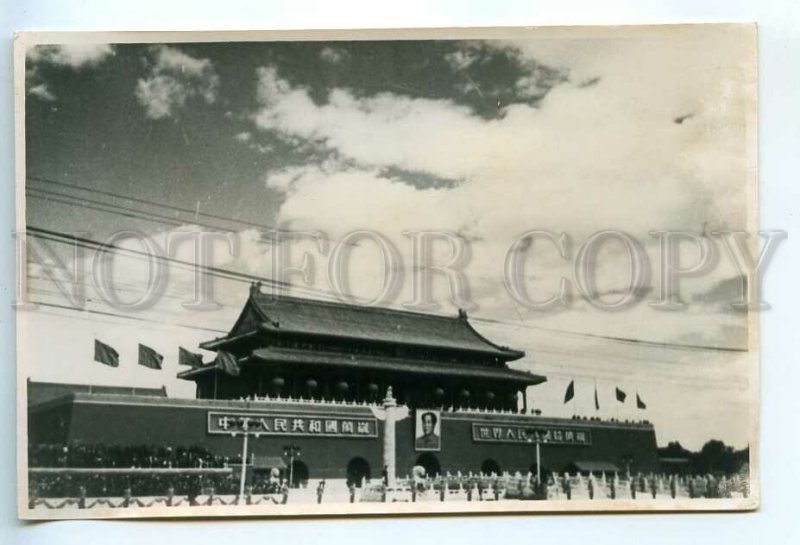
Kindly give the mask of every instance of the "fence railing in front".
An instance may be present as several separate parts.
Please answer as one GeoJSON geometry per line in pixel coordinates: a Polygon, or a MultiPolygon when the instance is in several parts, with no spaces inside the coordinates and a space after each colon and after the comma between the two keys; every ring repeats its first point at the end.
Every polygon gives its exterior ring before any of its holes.
{"type": "MultiPolygon", "coordinates": [[[[137,471],[113,468],[102,470],[87,468],[32,468],[29,475],[33,485],[38,477],[69,477],[75,495],[56,497],[33,492],[28,503],[30,509],[58,509],[135,508],[203,506],[276,505],[284,504],[370,502],[453,502],[543,500],[556,501],[583,500],[719,498],[748,497],[750,483],[741,476],[716,478],[712,476],[684,477],[653,474],[633,477],[569,475],[550,475],[540,484],[531,476],[511,475],[449,475],[432,478],[400,478],[395,486],[390,488],[381,483],[362,482],[358,484],[332,481],[329,486],[294,488],[280,486],[267,493],[252,486],[246,486],[244,495],[234,494],[226,489],[218,493],[214,486],[201,487],[196,494],[180,493],[171,485],[161,494],[133,494],[131,488],[103,495],[88,494],[82,479],[97,479],[99,475],[136,475],[137,471]]],[[[169,477],[171,474],[231,476],[231,468],[175,468],[171,469],[142,470],[141,472],[169,477]]]]}

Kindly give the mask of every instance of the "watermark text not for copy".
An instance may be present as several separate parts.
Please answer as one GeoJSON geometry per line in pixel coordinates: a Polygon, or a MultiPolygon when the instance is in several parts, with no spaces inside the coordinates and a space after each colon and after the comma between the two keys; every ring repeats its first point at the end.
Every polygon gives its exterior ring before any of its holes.
{"type": "MultiPolygon", "coordinates": [[[[468,311],[477,308],[471,281],[472,248],[468,240],[453,231],[402,231],[401,245],[375,230],[357,230],[334,241],[321,231],[268,231],[257,233],[266,257],[266,276],[233,270],[229,265],[240,260],[242,242],[240,233],[212,231],[171,232],[162,243],[138,231],[120,231],[102,240],[92,239],[89,233],[58,233],[35,229],[15,234],[20,255],[18,277],[25,280],[32,269],[37,271],[35,278],[49,281],[71,306],[82,309],[87,303],[86,286],[90,283],[98,297],[109,306],[120,310],[135,311],[153,307],[166,293],[171,270],[191,271],[192,289],[180,304],[187,310],[212,310],[220,307],[215,298],[215,278],[262,282],[267,294],[277,295],[294,287],[311,288],[325,286],[324,292],[342,301],[370,306],[395,303],[405,287],[406,300],[399,302],[408,310],[435,311],[446,302],[468,311]],[[368,248],[371,256],[368,271],[378,285],[369,296],[354,296],[352,276],[354,248],[368,248]],[[124,257],[137,259],[136,277],[119,280],[120,269],[126,267],[124,257]],[[178,259],[177,253],[188,248],[193,259],[178,259]],[[437,282],[447,285],[442,295],[434,287],[437,282]]],[[[567,233],[530,229],[509,241],[504,261],[497,264],[496,279],[516,306],[538,311],[570,308],[577,296],[601,310],[618,311],[644,302],[657,311],[685,310],[691,303],[681,296],[683,281],[713,274],[723,259],[737,275],[740,284],[737,296],[722,302],[734,310],[766,310],[770,305],[761,298],[763,277],[779,244],[788,237],[786,231],[760,231],[756,237],[742,231],[719,231],[706,235],[688,231],[652,230],[644,241],[625,232],[609,228],[575,242],[567,233]],[[611,266],[618,272],[614,291],[598,288],[598,269],[611,266]],[[527,269],[540,261],[560,266],[551,266],[552,274],[531,274],[527,269]],[[648,255],[647,244],[658,248],[648,255]]],[[[18,308],[36,307],[22,281],[15,301],[18,308]]]]}

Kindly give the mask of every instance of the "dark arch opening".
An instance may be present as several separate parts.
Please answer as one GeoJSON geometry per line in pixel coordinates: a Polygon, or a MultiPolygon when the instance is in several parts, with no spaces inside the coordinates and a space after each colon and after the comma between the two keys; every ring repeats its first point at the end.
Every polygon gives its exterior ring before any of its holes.
{"type": "Polygon", "coordinates": [[[361,487],[362,483],[371,479],[371,467],[367,460],[361,457],[355,457],[348,462],[347,467],[347,483],[349,487],[352,484],[357,487],[361,487]]]}
{"type": "Polygon", "coordinates": [[[483,461],[480,469],[481,473],[486,475],[490,475],[494,474],[499,475],[501,474],[501,469],[499,465],[495,460],[491,459],[487,459],[483,461]]]}
{"type": "Polygon", "coordinates": [[[424,453],[417,458],[416,465],[421,466],[426,470],[426,476],[433,477],[437,476],[441,474],[441,467],[437,457],[430,453],[424,453]]]}
{"type": "Polygon", "coordinates": [[[290,486],[293,488],[298,488],[307,484],[309,477],[309,470],[307,465],[303,462],[298,460],[293,460],[293,466],[290,471],[287,467],[287,479],[291,473],[291,481],[290,486]]]}

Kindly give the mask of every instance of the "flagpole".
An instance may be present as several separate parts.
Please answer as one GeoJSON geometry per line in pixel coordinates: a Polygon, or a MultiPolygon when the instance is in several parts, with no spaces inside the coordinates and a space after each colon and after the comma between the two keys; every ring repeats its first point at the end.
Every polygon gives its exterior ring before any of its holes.
{"type": "Polygon", "coordinates": [[[536,456],[537,478],[537,485],[541,485],[541,467],[540,442],[537,435],[536,446],[536,456]]]}
{"type": "Polygon", "coordinates": [[[214,369],[214,400],[218,399],[217,398],[217,385],[218,371],[216,367],[214,369]]]}
{"type": "Polygon", "coordinates": [[[243,503],[245,490],[246,478],[246,470],[248,450],[248,441],[249,433],[245,430],[243,434],[242,459],[241,470],[240,474],[239,501],[240,504],[243,503]]]}

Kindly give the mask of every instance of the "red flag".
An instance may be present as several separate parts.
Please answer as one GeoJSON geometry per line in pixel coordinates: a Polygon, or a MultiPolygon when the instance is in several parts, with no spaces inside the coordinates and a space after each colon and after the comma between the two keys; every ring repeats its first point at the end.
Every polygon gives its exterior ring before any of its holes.
{"type": "Polygon", "coordinates": [[[627,396],[626,393],[617,387],[616,388],[616,398],[619,402],[624,403],[627,396]]]}
{"type": "Polygon", "coordinates": [[[200,354],[194,353],[182,347],[179,347],[179,365],[186,365],[195,368],[202,366],[202,355],[200,354]]]}
{"type": "Polygon", "coordinates": [[[645,409],[647,408],[646,405],[641,399],[638,393],[636,395],[637,408],[640,409],[645,409]]]}
{"type": "Polygon", "coordinates": [[[596,410],[599,410],[600,407],[599,402],[597,387],[595,385],[594,396],[594,401],[596,410]]]}
{"type": "Polygon", "coordinates": [[[147,368],[159,370],[162,368],[163,356],[151,348],[140,343],[139,346],[139,351],[138,364],[147,368]]]}
{"type": "Polygon", "coordinates": [[[567,403],[574,398],[575,393],[574,390],[574,380],[572,380],[569,384],[565,392],[564,401],[565,405],[567,403]]]}
{"type": "Polygon", "coordinates": [[[113,367],[119,367],[119,355],[117,351],[110,346],[95,339],[94,356],[94,360],[103,364],[113,367]]]}
{"type": "Polygon", "coordinates": [[[238,376],[240,373],[239,365],[236,356],[228,352],[222,351],[218,351],[215,363],[216,369],[220,369],[225,373],[232,376],[238,376]]]}

